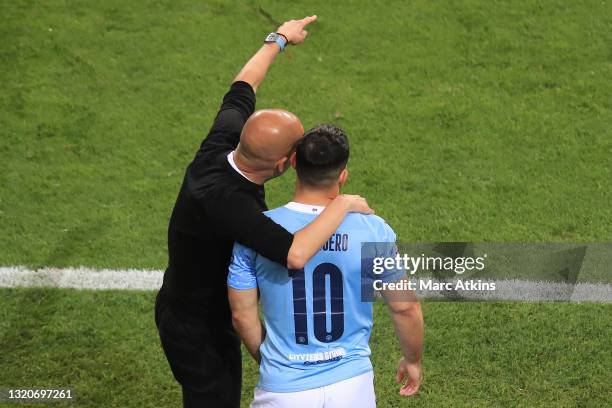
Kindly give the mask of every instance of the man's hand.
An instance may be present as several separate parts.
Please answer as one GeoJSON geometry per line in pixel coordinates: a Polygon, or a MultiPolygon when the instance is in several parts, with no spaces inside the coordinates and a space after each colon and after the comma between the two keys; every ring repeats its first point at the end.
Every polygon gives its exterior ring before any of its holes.
{"type": "Polygon", "coordinates": [[[396,382],[401,384],[406,378],[406,382],[400,387],[400,395],[405,396],[410,396],[418,393],[422,378],[422,371],[420,363],[411,363],[402,357],[402,358],[399,362],[396,377],[396,382]]]}
{"type": "Polygon", "coordinates": [[[365,214],[374,214],[374,210],[370,208],[365,198],[358,195],[341,194],[335,198],[338,200],[343,200],[346,206],[348,212],[353,212],[365,214]]]}
{"type": "Polygon", "coordinates": [[[304,29],[307,25],[317,20],[317,15],[312,15],[299,20],[291,20],[284,23],[278,28],[277,32],[285,37],[290,44],[296,45],[302,43],[308,34],[308,32],[304,29]]]}
{"type": "MultiPolygon", "coordinates": [[[[271,43],[266,43],[260,49],[245,65],[233,81],[243,81],[251,85],[255,93],[265,77],[268,70],[273,61],[280,51],[278,45],[271,43]]],[[[309,24],[317,19],[317,16],[311,16],[298,20],[290,20],[277,29],[277,33],[284,35],[290,44],[298,44],[303,42],[308,33],[304,28],[309,24]]]]}

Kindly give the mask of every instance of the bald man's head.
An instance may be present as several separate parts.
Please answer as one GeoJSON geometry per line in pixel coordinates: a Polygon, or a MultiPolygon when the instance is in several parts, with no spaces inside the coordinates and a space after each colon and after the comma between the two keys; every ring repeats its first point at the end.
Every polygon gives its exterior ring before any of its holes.
{"type": "Polygon", "coordinates": [[[295,144],[304,135],[304,129],[299,119],[293,113],[279,109],[266,109],[257,111],[248,119],[243,128],[236,153],[240,155],[252,171],[267,171],[274,170],[274,175],[280,174],[289,167],[289,158],[295,144]]]}

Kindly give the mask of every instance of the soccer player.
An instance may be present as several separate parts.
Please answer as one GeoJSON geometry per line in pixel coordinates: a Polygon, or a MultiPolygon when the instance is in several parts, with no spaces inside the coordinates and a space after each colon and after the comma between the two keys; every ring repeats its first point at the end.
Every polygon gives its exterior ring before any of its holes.
{"type": "MultiPolygon", "coordinates": [[[[234,325],[249,352],[260,364],[260,376],[251,407],[324,408],[348,407],[375,408],[375,399],[369,341],[373,320],[371,302],[362,302],[361,293],[362,243],[369,242],[381,243],[381,255],[394,257],[397,250],[395,244],[396,235],[383,219],[373,215],[349,214],[333,235],[303,269],[289,270],[240,243],[235,243],[228,278],[228,290],[234,325]],[[258,312],[258,290],[265,320],[265,328],[260,322],[258,312]]],[[[348,175],[346,167],[349,155],[348,141],[342,130],[332,125],[320,125],[310,130],[299,142],[291,161],[297,172],[297,179],[294,200],[286,205],[264,213],[289,231],[297,231],[317,219],[326,206],[337,196],[348,175]]],[[[383,291],[391,312],[404,356],[399,363],[396,381],[408,379],[400,389],[400,395],[412,395],[418,391],[421,380],[421,360],[423,336],[423,320],[419,303],[411,292],[393,293],[383,291]]],[[[406,277],[404,270],[388,270],[377,278],[384,282],[395,282],[406,277]]]]}
{"type": "Polygon", "coordinates": [[[155,319],[163,349],[175,378],[181,384],[184,408],[236,408],[240,406],[241,388],[241,361],[240,340],[233,329],[227,294],[226,278],[234,241],[249,245],[275,262],[292,267],[301,267],[324,243],[338,226],[348,211],[372,212],[360,196],[338,196],[318,221],[300,230],[287,231],[262,213],[266,208],[264,182],[282,174],[289,166],[289,159],[295,142],[303,136],[303,127],[296,116],[284,110],[271,109],[255,112],[255,93],[275,58],[286,45],[302,43],[307,34],[304,27],[316,20],[316,16],[287,22],[265,38],[265,43],[246,64],[236,77],[225,97],[208,135],[188,167],[169,223],[168,234],[169,261],[155,305],[155,319]]]}

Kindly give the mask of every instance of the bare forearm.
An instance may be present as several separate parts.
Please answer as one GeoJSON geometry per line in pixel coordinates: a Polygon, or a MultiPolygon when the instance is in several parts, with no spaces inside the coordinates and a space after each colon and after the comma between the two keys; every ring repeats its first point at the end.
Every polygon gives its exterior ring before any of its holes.
{"type": "Polygon", "coordinates": [[[259,348],[265,335],[259,316],[257,307],[258,301],[257,288],[245,289],[237,289],[230,286],[228,290],[228,297],[232,313],[232,322],[235,329],[241,338],[248,351],[258,363],[260,361],[259,348]]]}
{"type": "Polygon", "coordinates": [[[288,255],[288,269],[298,269],[303,268],[305,263],[319,250],[339,226],[345,217],[349,209],[349,203],[340,196],[332,201],[320,215],[312,222],[305,227],[294,234],[293,242],[288,255]]]}
{"type": "Polygon", "coordinates": [[[400,312],[393,312],[392,315],[396,333],[398,337],[404,358],[411,363],[419,363],[422,357],[423,347],[424,328],[422,312],[418,302],[410,307],[400,312]]]}
{"type": "Polygon", "coordinates": [[[234,327],[241,338],[249,354],[259,363],[261,359],[259,349],[265,337],[265,331],[258,317],[256,321],[249,319],[248,321],[234,320],[234,327]]]}
{"type": "Polygon", "coordinates": [[[243,81],[249,83],[252,87],[255,92],[265,77],[271,64],[279,53],[280,49],[278,45],[274,43],[267,43],[262,46],[245,65],[233,81],[243,81]]]}
{"type": "Polygon", "coordinates": [[[287,265],[288,269],[299,269],[303,268],[307,261],[318,251],[341,224],[348,212],[358,212],[364,214],[372,214],[373,210],[368,205],[366,200],[357,195],[348,195],[344,194],[336,197],[316,219],[305,227],[294,234],[294,238],[288,254],[287,265]]]}

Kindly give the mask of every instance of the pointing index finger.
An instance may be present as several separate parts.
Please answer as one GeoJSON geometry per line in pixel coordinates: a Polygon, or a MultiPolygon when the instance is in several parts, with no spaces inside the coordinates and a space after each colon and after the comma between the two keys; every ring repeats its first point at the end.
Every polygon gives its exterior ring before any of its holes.
{"type": "Polygon", "coordinates": [[[301,20],[302,24],[305,26],[317,20],[317,15],[314,15],[306,17],[301,20]]]}

